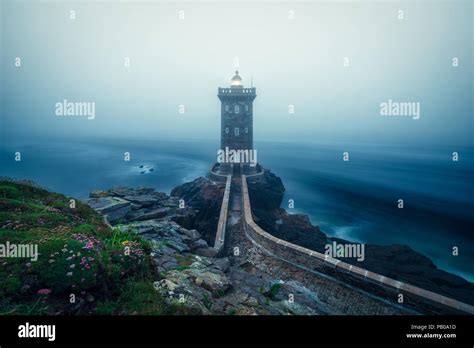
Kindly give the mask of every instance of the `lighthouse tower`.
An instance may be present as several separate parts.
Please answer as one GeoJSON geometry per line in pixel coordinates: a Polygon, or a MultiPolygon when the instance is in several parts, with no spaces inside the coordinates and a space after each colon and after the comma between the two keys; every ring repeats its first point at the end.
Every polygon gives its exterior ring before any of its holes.
{"type": "MultiPolygon", "coordinates": [[[[239,153],[253,153],[253,101],[256,97],[256,88],[245,88],[237,70],[231,81],[230,87],[218,88],[218,97],[221,102],[221,148],[223,151],[232,150],[236,151],[243,150],[239,153]]],[[[249,164],[237,165],[232,166],[228,163],[220,163],[219,173],[230,173],[233,167],[234,173],[242,167],[246,173],[253,171],[249,164]]]]}

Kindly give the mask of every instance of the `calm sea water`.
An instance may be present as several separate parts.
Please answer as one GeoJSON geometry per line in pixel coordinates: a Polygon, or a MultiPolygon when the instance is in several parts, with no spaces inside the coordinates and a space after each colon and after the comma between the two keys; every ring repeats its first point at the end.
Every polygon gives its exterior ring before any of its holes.
{"type": "MultiPolygon", "coordinates": [[[[289,211],[306,213],[325,233],[354,241],[381,244],[405,244],[431,258],[438,267],[460,275],[474,282],[474,219],[472,215],[474,204],[472,180],[474,176],[474,152],[472,148],[381,146],[370,144],[292,144],[262,142],[256,144],[259,162],[282,178],[286,188],[283,207],[287,208],[288,199],[295,200],[295,208],[289,211]],[[453,163],[451,156],[452,151],[459,151],[461,161],[453,163]],[[350,153],[350,162],[341,161],[344,150],[350,153]],[[406,208],[398,210],[396,201],[402,198],[406,208]],[[452,256],[452,246],[459,246],[459,256],[452,256]]],[[[108,188],[119,185],[132,186],[150,186],[168,193],[175,186],[206,174],[210,166],[216,159],[217,141],[160,141],[64,140],[51,142],[44,140],[20,144],[10,141],[0,149],[1,166],[0,175],[33,180],[46,188],[80,198],[86,198],[91,190],[108,188]],[[14,162],[13,155],[17,150],[22,153],[22,162],[14,162]],[[131,162],[123,161],[124,152],[130,152],[131,162]]]]}

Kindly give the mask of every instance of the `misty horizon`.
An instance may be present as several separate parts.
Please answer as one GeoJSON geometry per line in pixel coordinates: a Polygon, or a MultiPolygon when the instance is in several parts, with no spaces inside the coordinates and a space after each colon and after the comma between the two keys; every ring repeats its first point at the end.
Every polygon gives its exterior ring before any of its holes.
{"type": "Polygon", "coordinates": [[[219,139],[219,112],[218,87],[228,87],[235,69],[239,69],[245,87],[256,87],[257,98],[254,103],[254,138],[259,141],[306,142],[324,141],[472,145],[472,65],[472,33],[469,29],[471,6],[468,2],[455,3],[448,8],[457,15],[443,18],[448,4],[436,2],[422,8],[413,3],[403,4],[404,20],[397,19],[397,4],[379,3],[375,6],[359,2],[344,4],[352,9],[341,17],[338,3],[258,4],[172,3],[125,3],[63,4],[54,2],[28,3],[4,1],[2,20],[2,129],[18,139],[42,135],[50,137],[122,137],[175,139],[219,139]],[[96,115],[94,119],[56,117],[55,104],[64,100],[95,103],[96,115]],[[420,103],[422,116],[418,119],[380,116],[380,105],[390,100],[420,103]],[[69,18],[70,6],[75,8],[75,20],[69,18]],[[453,56],[459,60],[459,66],[452,67],[453,56]],[[14,66],[17,57],[21,57],[21,67],[14,66]],[[297,20],[288,20],[290,10],[297,20]],[[444,25],[431,25],[432,20],[444,25]],[[291,105],[295,114],[288,113],[291,105]],[[299,41],[291,40],[297,34],[299,41]]]}

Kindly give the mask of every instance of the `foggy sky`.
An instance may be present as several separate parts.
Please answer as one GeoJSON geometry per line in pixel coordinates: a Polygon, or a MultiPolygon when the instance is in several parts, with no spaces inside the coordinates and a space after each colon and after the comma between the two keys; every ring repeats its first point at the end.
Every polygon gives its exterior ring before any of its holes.
{"type": "Polygon", "coordinates": [[[260,2],[256,3],[178,2],[72,2],[7,0],[2,2],[1,25],[2,40],[1,47],[2,131],[25,137],[34,135],[89,136],[119,136],[168,138],[219,138],[220,109],[216,88],[228,86],[236,68],[233,60],[238,57],[244,85],[249,86],[252,79],[257,91],[254,110],[254,138],[288,141],[350,139],[358,141],[421,141],[437,143],[472,144],[473,12],[471,1],[355,2],[260,2]],[[421,106],[421,119],[380,117],[380,103],[389,100],[419,102],[421,106]],[[96,102],[95,120],[84,118],[60,118],[55,115],[55,104],[64,100],[96,102]],[[21,57],[22,67],[14,67],[15,57],[21,57]],[[452,57],[459,57],[459,67],[452,67],[452,57]],[[404,20],[397,19],[399,8],[404,11],[404,20]],[[185,105],[185,114],[178,114],[179,104],[185,105]],[[70,20],[70,10],[76,10],[76,20],[70,20]],[[288,105],[294,105],[295,114],[288,114],[288,105]],[[130,58],[130,67],[123,66],[125,57],[130,58]],[[349,67],[343,67],[344,57],[349,57],[349,67]],[[294,20],[289,20],[289,11],[294,11],[294,20]],[[184,19],[179,19],[180,11],[184,11],[184,19]]]}

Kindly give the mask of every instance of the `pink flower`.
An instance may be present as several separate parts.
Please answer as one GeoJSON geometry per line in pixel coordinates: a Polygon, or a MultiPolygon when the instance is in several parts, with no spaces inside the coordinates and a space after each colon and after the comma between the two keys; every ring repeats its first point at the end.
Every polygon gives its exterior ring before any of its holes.
{"type": "Polygon", "coordinates": [[[37,293],[41,295],[49,295],[52,291],[53,290],[46,288],[45,288],[38,290],[38,292],[37,293]]]}

